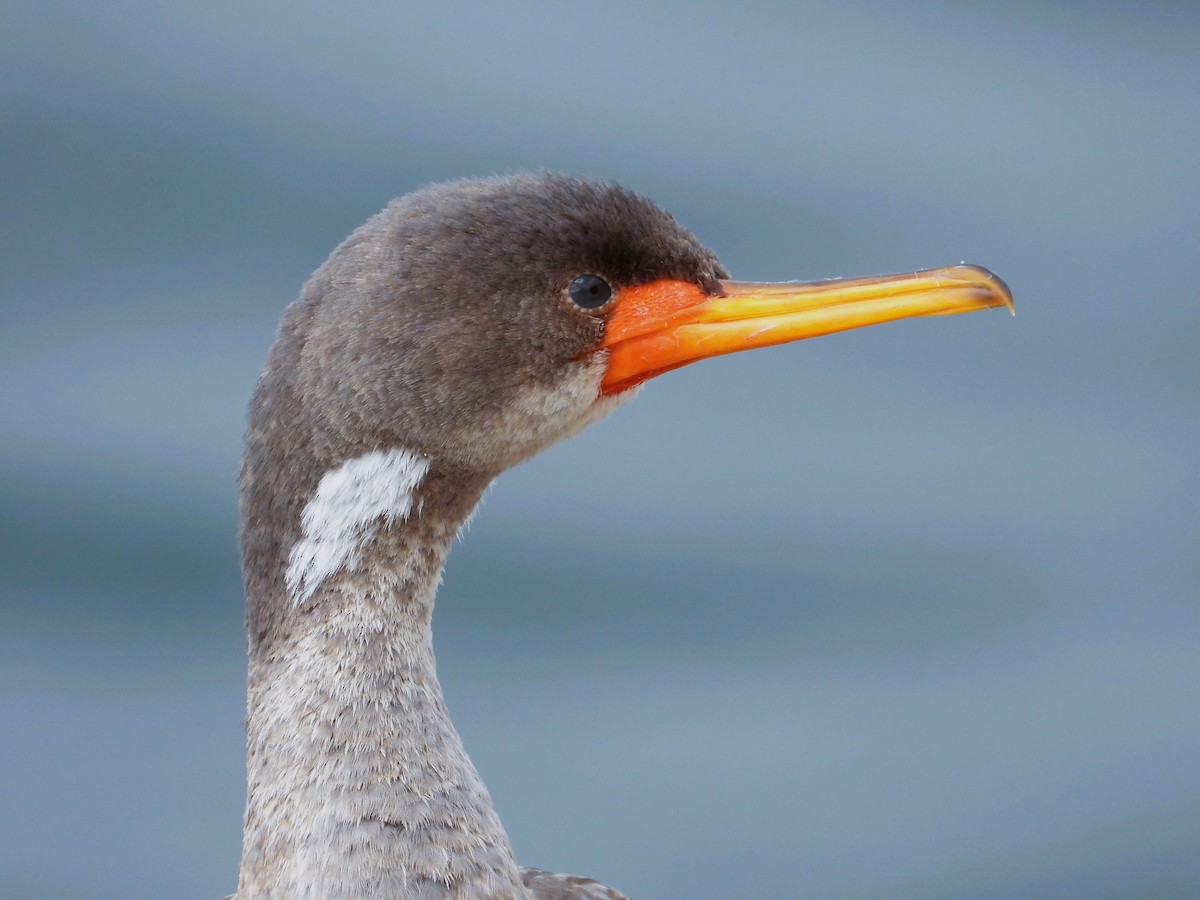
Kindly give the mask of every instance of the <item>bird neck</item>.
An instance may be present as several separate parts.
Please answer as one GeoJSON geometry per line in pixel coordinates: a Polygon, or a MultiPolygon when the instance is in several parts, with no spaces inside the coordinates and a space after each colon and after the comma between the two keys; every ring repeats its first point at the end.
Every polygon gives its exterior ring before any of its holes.
{"type": "MultiPolygon", "coordinates": [[[[361,456],[323,475],[289,529],[291,547],[278,551],[270,573],[254,571],[255,553],[246,556],[248,590],[266,594],[249,597],[251,647],[248,686],[248,793],[239,897],[525,897],[512,851],[486,790],[450,720],[436,674],[431,628],[434,593],[452,539],[479,499],[489,479],[450,472],[406,451],[361,456]]],[[[251,490],[243,538],[253,543],[255,527],[262,527],[251,490]]]]}

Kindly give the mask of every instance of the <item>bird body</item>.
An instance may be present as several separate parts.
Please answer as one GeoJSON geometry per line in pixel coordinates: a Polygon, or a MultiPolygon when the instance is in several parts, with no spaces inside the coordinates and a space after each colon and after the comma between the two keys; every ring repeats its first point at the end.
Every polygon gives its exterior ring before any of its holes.
{"type": "MultiPolygon", "coordinates": [[[[656,205],[620,187],[556,175],[520,175],[441,184],[398,200],[350,236],[314,274],[284,317],[252,401],[241,478],[242,542],[249,644],[247,802],[238,898],[619,898],[623,895],[588,879],[520,868],[488,793],[451,722],[436,674],[431,625],[435,590],[452,541],[500,472],[605,416],[632,395],[639,381],[703,356],[865,324],[811,320],[831,287],[753,288],[729,281],[717,258],[656,205]]],[[[920,280],[925,273],[869,283],[891,285],[884,291],[937,299],[873,314],[877,320],[1010,303],[1002,286],[981,270],[961,268],[956,275],[920,280]],[[918,288],[894,287],[915,277],[918,288]]],[[[854,296],[837,303],[882,303],[865,281],[839,283],[854,296]]]]}

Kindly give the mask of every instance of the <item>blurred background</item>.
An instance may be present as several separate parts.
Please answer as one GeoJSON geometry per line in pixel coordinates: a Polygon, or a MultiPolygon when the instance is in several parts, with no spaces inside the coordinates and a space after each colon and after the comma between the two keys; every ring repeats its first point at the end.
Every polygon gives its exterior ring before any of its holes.
{"type": "Polygon", "coordinates": [[[992,267],[1011,284],[1019,310],[906,322],[698,364],[655,382],[611,420],[502,477],[451,559],[435,618],[440,670],[454,717],[525,863],[602,878],[638,898],[1200,897],[1200,448],[1197,239],[1200,235],[1200,8],[1194,4],[734,4],[382,3],[44,3],[0,6],[0,897],[215,898],[236,888],[243,795],[244,652],[234,484],[246,403],[281,311],[340,238],[395,196],[440,178],[543,167],[619,180],[657,199],[717,251],[736,278],[764,280],[867,274],[970,261],[992,267]]]}

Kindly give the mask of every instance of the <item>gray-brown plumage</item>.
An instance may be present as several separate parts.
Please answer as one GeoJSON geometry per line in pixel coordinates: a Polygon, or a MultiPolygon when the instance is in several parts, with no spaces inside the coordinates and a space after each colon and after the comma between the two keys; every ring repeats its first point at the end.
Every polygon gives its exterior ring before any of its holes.
{"type": "Polygon", "coordinates": [[[506,468],[603,415],[619,398],[596,400],[604,361],[594,354],[604,322],[563,297],[580,273],[602,272],[615,287],[651,278],[680,278],[714,291],[723,272],[714,256],[657,207],[623,189],[563,177],[522,175],[441,185],[397,200],[350,236],[313,276],[284,318],[253,399],[242,474],[242,535],[249,643],[248,796],[239,897],[316,897],[620,897],[594,883],[538,873],[523,880],[490,800],[449,721],[435,675],[430,633],[433,594],[450,542],[492,480],[506,468]],[[357,549],[355,561],[330,572],[300,603],[286,581],[291,558],[304,536],[303,513],[325,476],[368,453],[396,449],[412,454],[429,466],[412,493],[413,515],[392,518],[357,549]]]}
{"type": "MultiPolygon", "coordinates": [[[[812,289],[730,283],[716,257],[656,205],[618,186],[554,175],[518,175],[443,184],[397,200],[351,235],[314,274],[285,315],[252,400],[241,478],[241,529],[249,643],[247,801],[238,898],[539,898],[549,900],[619,900],[622,895],[593,881],[518,867],[492,802],[449,719],[436,675],[430,624],[436,586],[450,543],[500,472],[602,417],[631,394],[631,385],[697,358],[811,335],[812,289]],[[803,293],[801,325],[780,305],[803,293]]],[[[933,312],[959,311],[1008,301],[988,272],[964,268],[938,271],[925,292],[942,299],[933,312]]],[[[864,282],[866,293],[901,282],[909,294],[917,275],[864,282]]]]}

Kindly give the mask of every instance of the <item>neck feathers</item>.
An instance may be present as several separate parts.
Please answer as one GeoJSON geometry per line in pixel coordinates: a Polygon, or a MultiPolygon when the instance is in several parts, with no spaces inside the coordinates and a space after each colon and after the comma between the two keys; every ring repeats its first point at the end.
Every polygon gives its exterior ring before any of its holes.
{"type": "Polygon", "coordinates": [[[451,541],[485,489],[488,479],[453,471],[405,448],[364,452],[317,477],[301,468],[291,470],[311,487],[303,505],[296,500],[299,485],[270,502],[251,485],[244,499],[248,593],[251,631],[248,737],[248,796],[239,897],[525,897],[512,851],[486,790],[451,723],[436,675],[430,625],[434,593],[451,541]],[[261,529],[286,536],[266,552],[255,552],[254,534],[261,529]],[[292,515],[290,522],[263,522],[263,516],[292,515]]]}
{"type": "Polygon", "coordinates": [[[362,552],[379,530],[407,520],[413,512],[415,492],[429,470],[429,460],[409,450],[397,448],[384,451],[376,450],[350,460],[321,478],[314,496],[305,506],[301,516],[302,535],[290,551],[284,580],[293,602],[298,606],[308,600],[324,580],[343,569],[357,567],[362,552]]]}

